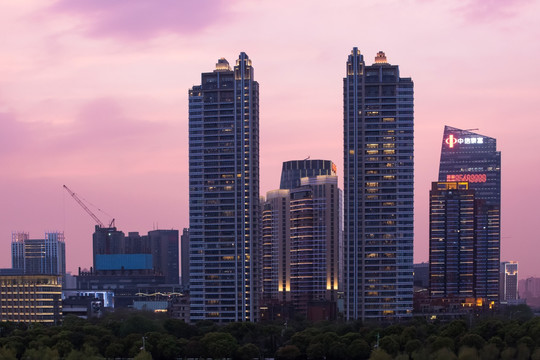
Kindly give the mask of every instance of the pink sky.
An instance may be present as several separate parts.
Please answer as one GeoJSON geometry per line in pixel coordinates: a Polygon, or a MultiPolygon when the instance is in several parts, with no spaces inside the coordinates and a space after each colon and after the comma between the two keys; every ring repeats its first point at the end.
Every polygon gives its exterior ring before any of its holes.
{"type": "MultiPolygon", "coordinates": [[[[428,194],[431,182],[437,179],[443,125],[461,128],[479,128],[482,134],[497,138],[502,155],[502,260],[519,260],[521,278],[540,274],[540,232],[536,226],[539,216],[540,152],[535,138],[540,129],[540,49],[539,0],[410,0],[290,1],[206,0],[202,1],[152,0],[17,0],[0,4],[0,143],[0,267],[10,267],[11,231],[25,230],[36,239],[51,230],[65,230],[68,270],[91,266],[91,237],[95,223],[62,188],[63,184],[116,218],[118,229],[145,233],[155,227],[181,229],[188,226],[187,90],[200,82],[200,73],[213,70],[217,58],[226,57],[232,64],[242,50],[251,57],[260,86],[261,160],[261,194],[278,187],[282,161],[307,157],[329,159],[338,164],[338,174],[342,176],[342,80],[348,53],[357,45],[370,64],[378,50],[385,51],[389,62],[400,65],[401,76],[412,77],[415,84],[415,262],[428,260],[428,194]]],[[[104,223],[110,218],[93,208],[104,223]]]]}

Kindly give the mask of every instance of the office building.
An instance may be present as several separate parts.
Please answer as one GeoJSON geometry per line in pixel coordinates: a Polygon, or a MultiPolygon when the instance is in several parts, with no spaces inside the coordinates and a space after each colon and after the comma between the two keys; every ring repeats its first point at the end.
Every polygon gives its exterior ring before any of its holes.
{"type": "Polygon", "coordinates": [[[399,67],[388,63],[384,52],[378,52],[373,65],[366,65],[363,56],[357,48],[353,48],[346,65],[346,75],[343,81],[344,107],[344,196],[345,318],[349,320],[359,319],[365,321],[395,320],[412,316],[413,288],[413,150],[414,146],[413,123],[413,83],[411,79],[400,77],[399,67]]]}
{"type": "Polygon", "coordinates": [[[290,267],[291,261],[290,224],[291,219],[290,214],[290,190],[286,189],[280,189],[267,192],[266,200],[264,201],[262,215],[262,291],[263,303],[267,305],[273,301],[287,303],[291,301],[291,271],[290,267]]]}
{"type": "Polygon", "coordinates": [[[184,228],[180,239],[181,245],[180,243],[181,249],[181,283],[184,289],[189,289],[189,278],[190,280],[189,271],[189,228],[184,228]]]}
{"type": "Polygon", "coordinates": [[[442,140],[439,176],[439,182],[468,182],[469,189],[474,190],[476,202],[473,277],[475,296],[484,299],[488,302],[498,303],[499,297],[500,247],[500,213],[501,153],[496,148],[496,139],[466,130],[445,126],[442,140]]]}
{"type": "Polygon", "coordinates": [[[301,186],[301,178],[309,177],[313,177],[321,175],[337,175],[337,169],[335,164],[328,160],[307,159],[303,160],[295,160],[284,162],[282,166],[282,169],[280,185],[280,189],[287,189],[291,190],[301,186]]]}
{"type": "Polygon", "coordinates": [[[429,252],[430,295],[431,299],[440,298],[458,298],[463,299],[476,297],[474,282],[474,263],[475,227],[475,190],[470,190],[467,182],[433,182],[430,194],[430,211],[429,252]]]}
{"type": "Polygon", "coordinates": [[[518,291],[518,261],[507,261],[501,262],[500,273],[500,303],[508,303],[510,304],[514,302],[519,298],[518,291]]]}
{"type": "Polygon", "coordinates": [[[62,317],[62,286],[60,277],[57,275],[39,274],[27,275],[20,273],[15,275],[13,269],[2,269],[0,272],[0,322],[44,323],[59,324],[62,317]]]}
{"type": "Polygon", "coordinates": [[[259,266],[260,257],[259,238],[260,227],[259,172],[259,85],[254,79],[254,69],[251,61],[245,53],[241,53],[233,69],[224,58],[218,60],[215,70],[201,75],[201,84],[189,89],[189,136],[190,280],[191,321],[210,319],[217,322],[256,321],[258,317],[258,298],[261,280],[259,266]]]}
{"type": "Polygon", "coordinates": [[[32,275],[43,274],[58,275],[64,277],[66,272],[65,245],[64,236],[64,232],[47,232],[44,239],[30,239],[28,233],[20,232],[12,233],[11,253],[12,251],[12,268],[20,270],[25,274],[32,275]]]}

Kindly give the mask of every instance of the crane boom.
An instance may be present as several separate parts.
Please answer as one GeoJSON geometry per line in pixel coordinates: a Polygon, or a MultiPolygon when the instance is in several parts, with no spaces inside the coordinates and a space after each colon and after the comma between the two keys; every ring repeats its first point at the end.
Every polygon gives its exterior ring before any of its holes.
{"type": "Polygon", "coordinates": [[[101,220],[90,210],[74,192],[65,185],[63,185],[63,187],[77,202],[94,220],[100,227],[105,227],[101,220]]]}

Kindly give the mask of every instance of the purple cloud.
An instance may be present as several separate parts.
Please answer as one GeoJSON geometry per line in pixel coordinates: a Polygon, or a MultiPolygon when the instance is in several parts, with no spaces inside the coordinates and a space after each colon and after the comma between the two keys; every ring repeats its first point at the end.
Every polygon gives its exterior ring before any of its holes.
{"type": "Polygon", "coordinates": [[[114,37],[126,40],[136,40],[147,39],[167,33],[190,34],[198,32],[227,19],[230,15],[227,10],[232,1],[222,0],[197,0],[193,1],[165,0],[156,1],[150,0],[59,0],[49,10],[53,13],[64,13],[83,18],[86,33],[91,36],[100,37],[114,37]]]}
{"type": "Polygon", "coordinates": [[[470,21],[478,21],[482,22],[507,18],[515,16],[517,12],[519,12],[524,5],[531,2],[530,0],[470,0],[467,4],[456,9],[461,13],[470,21]]]}
{"type": "Polygon", "coordinates": [[[164,153],[173,153],[181,148],[178,143],[178,138],[182,135],[183,127],[181,122],[172,124],[145,118],[134,118],[124,113],[121,102],[111,98],[102,98],[90,101],[82,105],[78,114],[71,123],[55,124],[44,121],[25,122],[18,120],[17,115],[12,113],[0,112],[0,122],[2,126],[0,133],[0,162],[7,166],[17,166],[17,159],[24,159],[25,164],[30,167],[34,164],[41,164],[53,161],[67,164],[74,159],[93,157],[114,162],[122,158],[124,162],[135,163],[140,156],[151,156],[164,153]]]}

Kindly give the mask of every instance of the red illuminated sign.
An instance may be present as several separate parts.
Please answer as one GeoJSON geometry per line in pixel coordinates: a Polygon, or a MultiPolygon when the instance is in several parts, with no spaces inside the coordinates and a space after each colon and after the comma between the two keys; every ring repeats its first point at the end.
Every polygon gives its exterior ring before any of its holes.
{"type": "Polygon", "coordinates": [[[457,140],[451,133],[448,138],[447,138],[445,142],[449,145],[450,149],[451,147],[452,149],[457,142],[457,140]]]}
{"type": "Polygon", "coordinates": [[[460,182],[465,181],[471,183],[485,183],[487,180],[487,175],[485,174],[448,174],[447,177],[447,181],[451,181],[460,182]]]}
{"type": "Polygon", "coordinates": [[[337,168],[335,164],[333,162],[332,164],[332,173],[337,174],[337,168]]]}

